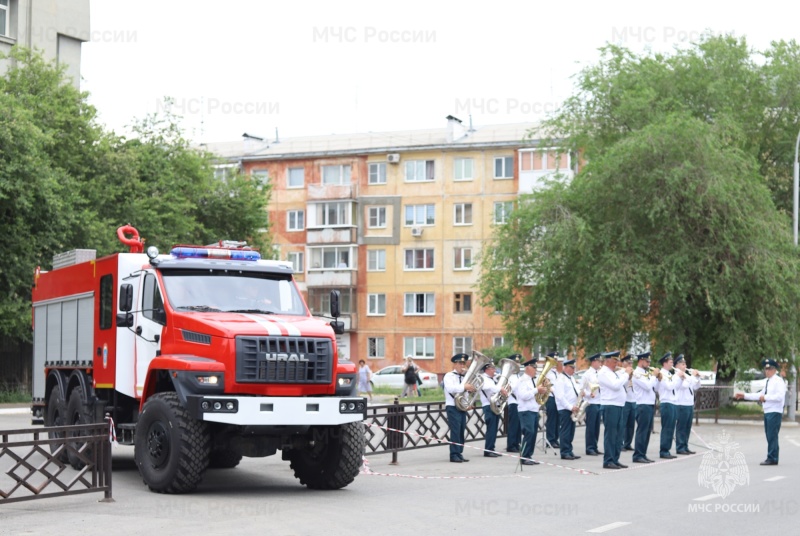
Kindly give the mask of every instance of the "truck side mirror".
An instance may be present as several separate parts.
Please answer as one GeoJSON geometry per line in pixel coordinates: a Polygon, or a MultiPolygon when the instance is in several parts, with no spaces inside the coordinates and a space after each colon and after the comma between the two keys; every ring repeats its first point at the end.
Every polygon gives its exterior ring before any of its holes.
{"type": "Polygon", "coordinates": [[[124,312],[128,312],[132,310],[133,296],[133,286],[130,284],[124,284],[120,286],[119,305],[119,309],[124,312]]]}
{"type": "Polygon", "coordinates": [[[127,312],[117,313],[117,327],[124,328],[129,328],[133,326],[133,314],[127,312]]]}
{"type": "Polygon", "coordinates": [[[337,290],[332,290],[330,294],[330,313],[332,317],[337,318],[341,315],[340,308],[340,292],[337,290]]]}
{"type": "Polygon", "coordinates": [[[345,333],[345,326],[343,321],[339,321],[335,320],[330,322],[331,327],[333,330],[335,334],[340,335],[345,333]]]}

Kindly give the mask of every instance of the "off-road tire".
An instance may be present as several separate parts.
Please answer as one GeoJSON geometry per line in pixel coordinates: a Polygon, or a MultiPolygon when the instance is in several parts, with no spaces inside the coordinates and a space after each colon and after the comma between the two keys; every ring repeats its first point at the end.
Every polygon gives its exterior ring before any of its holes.
{"type": "Polygon", "coordinates": [[[230,449],[219,449],[217,450],[212,450],[210,454],[209,464],[209,468],[227,469],[236,467],[240,462],[243,456],[234,450],[230,449]]]}
{"type": "Polygon", "coordinates": [[[318,434],[315,443],[312,447],[290,450],[287,454],[292,470],[301,483],[312,489],[322,489],[326,490],[342,488],[353,482],[358,473],[361,466],[366,442],[365,437],[364,426],[362,422],[354,422],[332,427],[324,428],[330,434],[318,434]]]}
{"type": "MultiPolygon", "coordinates": [[[[91,424],[93,420],[93,416],[84,400],[83,387],[75,387],[71,392],[66,406],[65,425],[84,425],[91,424]]],[[[83,458],[88,459],[92,459],[92,451],[88,448],[79,455],[78,452],[84,446],[85,442],[75,441],[69,441],[67,454],[70,465],[77,470],[82,469],[86,464],[83,458]]],[[[79,437],[81,434],[71,431],[68,435],[69,438],[79,437]]]]}
{"type": "Polygon", "coordinates": [[[161,493],[185,493],[194,490],[200,482],[209,463],[211,440],[207,423],[192,418],[186,409],[180,405],[177,394],[172,392],[154,394],[145,404],[136,426],[134,449],[135,462],[146,485],[153,491],[161,493]]]}
{"type": "MultiPolygon", "coordinates": [[[[59,385],[54,385],[51,389],[50,394],[47,399],[45,411],[45,417],[44,421],[46,427],[51,427],[64,426],[66,423],[66,404],[63,398],[59,385]]],[[[55,443],[51,443],[49,446],[51,453],[55,453],[59,447],[63,451],[56,457],[60,461],[66,463],[69,461],[66,450],[61,444],[55,443]]],[[[49,439],[64,438],[63,432],[48,432],[49,439]]]]}

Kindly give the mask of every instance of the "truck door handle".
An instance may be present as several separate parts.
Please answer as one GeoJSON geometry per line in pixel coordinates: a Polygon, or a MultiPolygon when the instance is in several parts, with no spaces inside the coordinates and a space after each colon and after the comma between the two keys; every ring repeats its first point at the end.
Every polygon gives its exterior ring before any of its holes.
{"type": "Polygon", "coordinates": [[[137,335],[141,336],[142,332],[142,328],[141,326],[137,326],[135,331],[136,335],[137,335]]]}

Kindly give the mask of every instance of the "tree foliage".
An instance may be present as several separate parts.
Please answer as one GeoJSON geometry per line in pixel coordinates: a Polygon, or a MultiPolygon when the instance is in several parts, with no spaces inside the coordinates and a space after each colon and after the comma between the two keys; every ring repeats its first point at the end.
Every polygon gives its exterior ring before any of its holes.
{"type": "Polygon", "coordinates": [[[215,178],[212,155],[194,149],[182,135],[174,116],[152,116],[136,122],[130,140],[103,129],[86,97],[64,78],[62,70],[44,61],[39,54],[15,46],[10,53],[10,67],[0,79],[0,252],[0,334],[14,338],[30,339],[30,289],[35,268],[50,269],[53,255],[76,248],[96,249],[99,256],[126,249],[116,238],[116,227],[131,223],[149,243],[164,250],[177,243],[213,243],[221,239],[245,240],[263,249],[266,257],[272,256],[266,212],[270,188],[260,188],[246,177],[237,175],[224,182],[215,178]]]}
{"type": "Polygon", "coordinates": [[[605,47],[600,62],[579,74],[577,92],[545,127],[561,136],[557,142],[568,151],[579,152],[586,163],[570,182],[556,177],[531,195],[522,196],[509,224],[498,229],[482,263],[481,298],[506,312],[506,325],[513,338],[531,344],[578,345],[590,352],[611,348],[630,348],[635,337],[644,337],[658,352],[670,350],[701,358],[713,357],[723,365],[752,363],[764,354],[787,358],[794,344],[800,297],[800,262],[792,244],[791,223],[785,207],[791,207],[790,189],[794,138],[800,125],[800,55],[797,43],[776,43],[757,61],[744,40],[718,36],[668,56],[656,54],[635,55],[618,47],[605,47]]]}

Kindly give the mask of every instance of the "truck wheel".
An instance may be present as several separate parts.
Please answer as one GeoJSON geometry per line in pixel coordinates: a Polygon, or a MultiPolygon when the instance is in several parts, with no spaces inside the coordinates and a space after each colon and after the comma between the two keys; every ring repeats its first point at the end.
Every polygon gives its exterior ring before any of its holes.
{"type": "Polygon", "coordinates": [[[152,396],[145,404],[136,426],[134,444],[134,458],[145,483],[153,491],[161,493],[184,493],[193,490],[201,481],[209,462],[211,439],[207,424],[192,418],[186,410],[180,405],[177,394],[173,392],[164,392],[152,396]]]}
{"type": "Polygon", "coordinates": [[[360,422],[354,422],[335,427],[326,428],[327,434],[323,433],[321,438],[316,440],[313,446],[302,449],[293,449],[286,454],[296,477],[303,484],[312,489],[340,489],[351,483],[358,474],[360,468],[365,447],[364,425],[360,422]]]}
{"type": "MultiPolygon", "coordinates": [[[[84,395],[82,387],[76,387],[71,392],[67,403],[66,410],[65,425],[86,425],[92,423],[93,417],[87,405],[84,401],[84,395]]],[[[83,459],[92,459],[92,453],[90,448],[79,454],[77,453],[84,446],[85,442],[74,441],[68,442],[69,447],[67,451],[68,459],[70,464],[73,468],[78,470],[83,468],[86,464],[83,459]]],[[[70,432],[67,436],[71,438],[78,437],[86,433],[70,432]]]]}
{"type": "MultiPolygon", "coordinates": [[[[66,407],[61,390],[57,384],[51,390],[46,402],[45,415],[45,427],[56,427],[65,425],[66,407]]],[[[60,447],[62,449],[61,453],[56,457],[59,461],[66,463],[68,460],[67,451],[62,445],[55,443],[50,443],[50,449],[51,453],[55,453],[60,447]]],[[[50,439],[63,438],[64,432],[51,432],[47,434],[50,439]]]]}
{"type": "Polygon", "coordinates": [[[209,467],[212,468],[227,469],[236,467],[240,462],[243,456],[234,450],[230,449],[220,449],[211,451],[210,456],[209,467]]]}

